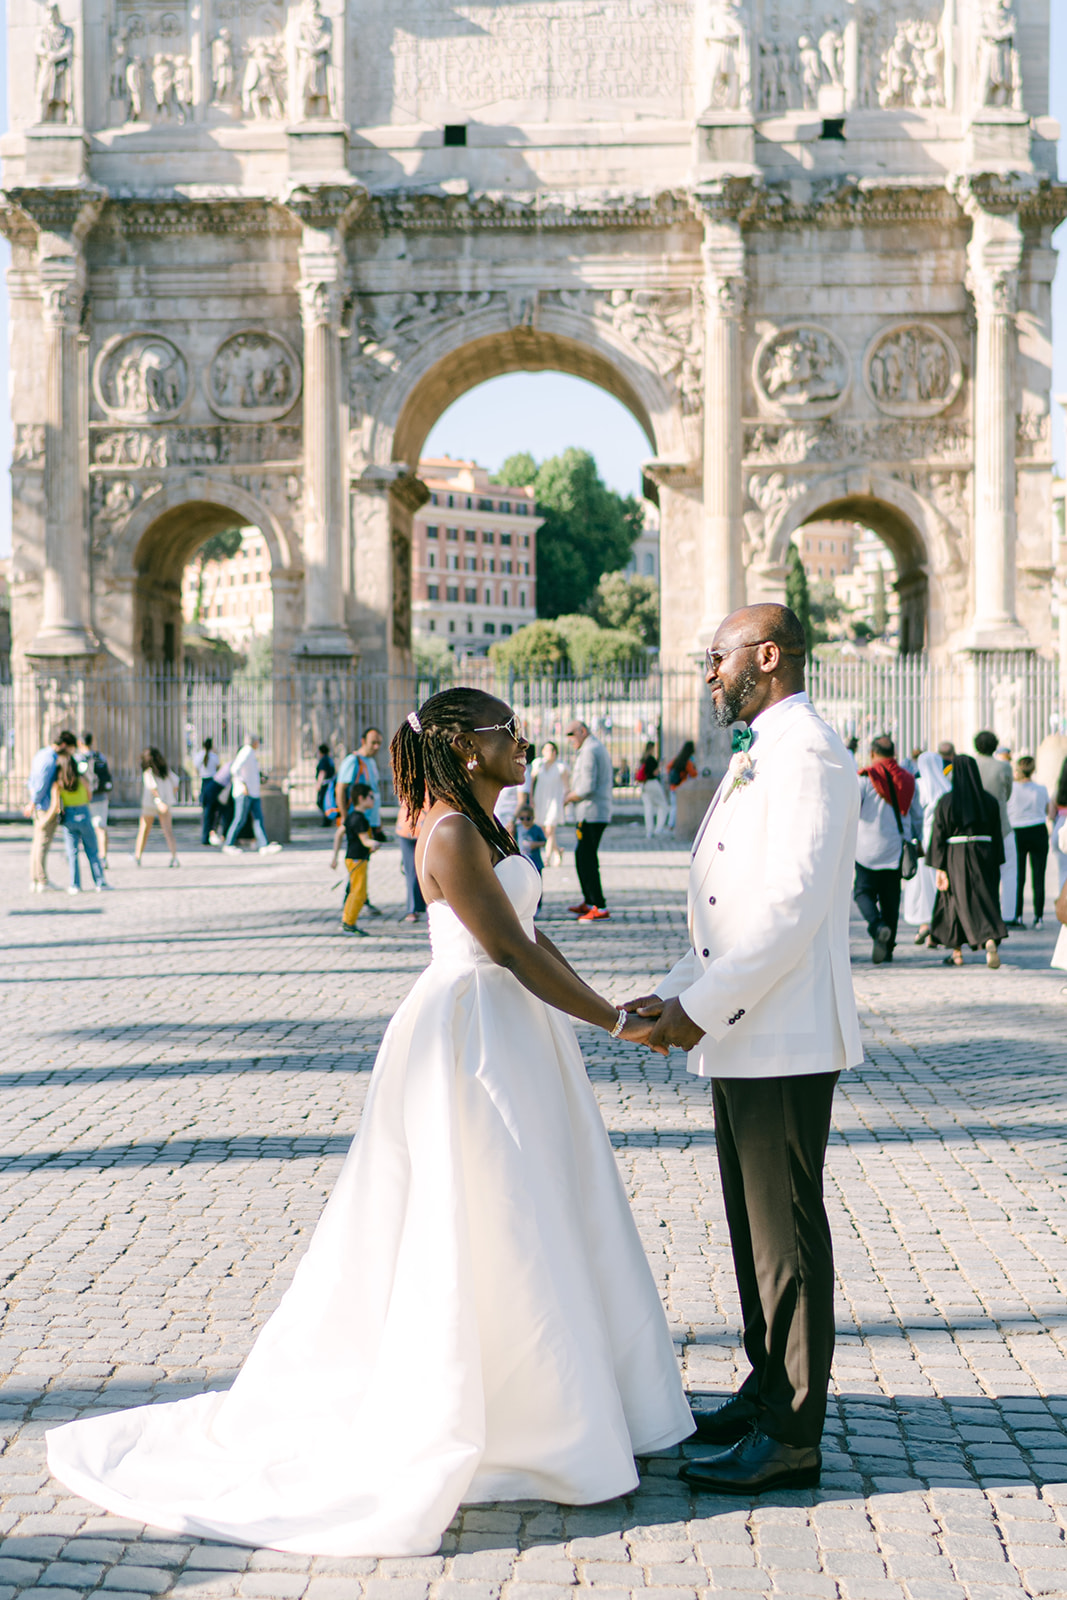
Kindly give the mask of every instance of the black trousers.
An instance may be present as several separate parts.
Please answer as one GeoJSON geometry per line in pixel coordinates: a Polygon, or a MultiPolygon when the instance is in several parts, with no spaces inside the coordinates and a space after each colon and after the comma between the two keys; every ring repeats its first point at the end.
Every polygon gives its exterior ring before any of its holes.
{"type": "Polygon", "coordinates": [[[1027,859],[1030,861],[1033,905],[1035,919],[1043,918],[1045,897],[1045,877],[1049,846],[1049,834],[1044,822],[1029,827],[1013,829],[1017,856],[1017,878],[1016,901],[1014,916],[1018,922],[1022,919],[1027,859]]]}
{"type": "Polygon", "coordinates": [[[605,898],[601,882],[598,857],[599,845],[607,824],[596,822],[578,822],[576,831],[575,866],[581,888],[583,901],[589,906],[605,908],[605,898]]]}
{"type": "Polygon", "coordinates": [[[823,1200],[823,1169],[837,1072],[792,1077],[714,1080],[713,1091],[717,1153],[743,1319],[745,1352],[753,1369],[739,1392],[752,1403],[754,1419],[771,1438],[795,1446],[818,1445],[822,1433],[835,1337],[833,1301],[834,1277],[832,1242],[823,1200]]]}
{"type": "Polygon", "coordinates": [[[899,868],[881,869],[870,869],[857,862],[855,868],[854,899],[867,925],[867,930],[872,938],[880,924],[889,927],[892,936],[888,947],[891,951],[895,947],[899,918],[902,881],[899,868]]]}

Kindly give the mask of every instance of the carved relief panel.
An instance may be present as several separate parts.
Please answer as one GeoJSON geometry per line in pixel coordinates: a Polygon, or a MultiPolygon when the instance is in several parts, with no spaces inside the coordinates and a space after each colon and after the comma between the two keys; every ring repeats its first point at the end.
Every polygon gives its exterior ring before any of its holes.
{"type": "Polygon", "coordinates": [[[296,404],[301,392],[301,371],[299,359],[287,342],[278,335],[262,329],[248,329],[230,335],[220,344],[205,373],[205,390],[210,406],[217,415],[236,421],[268,422],[280,419],[296,404]]]}
{"type": "Polygon", "coordinates": [[[286,12],[279,0],[214,0],[208,50],[210,79],[206,97],[212,110],[236,118],[255,121],[283,120],[287,114],[288,88],[285,32],[286,12]]]}
{"type": "Polygon", "coordinates": [[[915,322],[890,328],[879,333],[867,348],[863,365],[864,384],[868,394],[880,411],[891,416],[919,418],[933,416],[946,409],[956,397],[962,384],[962,367],[958,352],[952,341],[934,324],[915,322]]]}
{"type": "Polygon", "coordinates": [[[952,103],[950,6],[943,0],[828,0],[796,0],[755,0],[754,34],[759,41],[754,62],[756,110],[767,116],[805,109],[835,116],[853,108],[869,109],[936,108],[952,103]]]}
{"type": "Polygon", "coordinates": [[[96,400],[103,410],[116,419],[133,422],[167,422],[178,416],[188,397],[190,384],[188,366],[184,356],[169,339],[156,333],[136,332],[116,336],[106,343],[97,357],[93,370],[93,387],[96,400]]]}
{"type": "Polygon", "coordinates": [[[194,56],[187,6],[163,3],[158,0],[114,0],[110,46],[108,123],[112,124],[185,123],[191,119],[196,96],[194,56]]]}
{"type": "Polygon", "coordinates": [[[847,349],[831,331],[815,323],[801,322],[773,330],[764,336],[757,349],[753,365],[753,381],[760,398],[766,407],[779,414],[792,417],[817,418],[827,416],[843,404],[849,392],[851,381],[851,362],[847,349]]]}

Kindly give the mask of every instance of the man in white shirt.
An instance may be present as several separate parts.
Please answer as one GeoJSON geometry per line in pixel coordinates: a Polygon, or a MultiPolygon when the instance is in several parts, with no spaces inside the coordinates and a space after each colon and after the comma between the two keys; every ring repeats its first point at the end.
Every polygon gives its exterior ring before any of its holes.
{"type": "Polygon", "coordinates": [[[697,1419],[698,1434],[720,1448],[715,1456],[687,1464],[682,1477],[707,1491],[748,1495],[772,1489],[811,1487],[819,1480],[821,1438],[834,1339],[832,1242],[823,1202],[822,1175],[834,1088],[840,1071],[863,1058],[851,979],[848,934],[859,795],[854,762],[841,740],[816,714],[804,689],[804,632],[795,614],[781,605],[759,605],[736,611],[721,624],[705,662],[716,723],[733,727],[734,755],[694,843],[687,900],[691,948],[650,995],[628,1002],[626,1008],[658,1019],[648,1039],[650,1047],[679,1046],[689,1051],[689,1071],[712,1078],[717,1152],[743,1317],[745,1350],[752,1368],[740,1391],[715,1412],[697,1419]]]}
{"type": "Polygon", "coordinates": [[[251,815],[253,831],[261,854],[278,853],[283,847],[277,842],[268,842],[264,824],[260,788],[260,772],[257,752],[260,745],[259,737],[252,734],[235,756],[230,767],[235,805],[235,814],[223,848],[224,853],[232,855],[242,854],[236,842],[247,820],[251,815]]]}

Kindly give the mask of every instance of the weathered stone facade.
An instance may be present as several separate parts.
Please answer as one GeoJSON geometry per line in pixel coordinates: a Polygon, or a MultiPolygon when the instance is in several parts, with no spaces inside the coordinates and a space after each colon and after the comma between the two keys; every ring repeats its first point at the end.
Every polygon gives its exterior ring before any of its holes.
{"type": "Polygon", "coordinates": [[[555,368],[598,382],[629,407],[650,438],[646,480],[660,504],[665,636],[672,653],[689,652],[744,598],[782,595],[789,536],[807,519],[854,516],[883,535],[897,561],[905,649],[1050,648],[1050,237],[1067,206],[1055,169],[1055,126],[1047,115],[1048,25],[1045,0],[818,0],[523,0],[495,7],[466,0],[203,0],[11,1],[8,21],[12,130],[4,141],[4,226],[12,242],[15,661],[98,654],[136,665],[180,654],[180,571],[207,535],[238,520],[258,525],[271,551],[277,651],[318,660],[353,653],[379,666],[403,666],[410,647],[411,516],[426,493],[412,468],[436,416],[463,391],[500,372],[555,368]]]}

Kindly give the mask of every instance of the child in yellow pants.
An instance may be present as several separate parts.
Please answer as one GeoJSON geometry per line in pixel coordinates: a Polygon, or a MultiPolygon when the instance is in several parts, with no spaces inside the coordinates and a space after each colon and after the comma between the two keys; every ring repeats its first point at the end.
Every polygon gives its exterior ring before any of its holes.
{"type": "Polygon", "coordinates": [[[342,932],[349,935],[366,936],[366,930],[357,926],[357,920],[367,898],[368,863],[371,853],[380,847],[371,834],[370,822],[366,814],[374,805],[374,793],[367,784],[356,783],[350,791],[350,808],[345,821],[345,863],[349,876],[349,885],[342,913],[342,932]]]}

